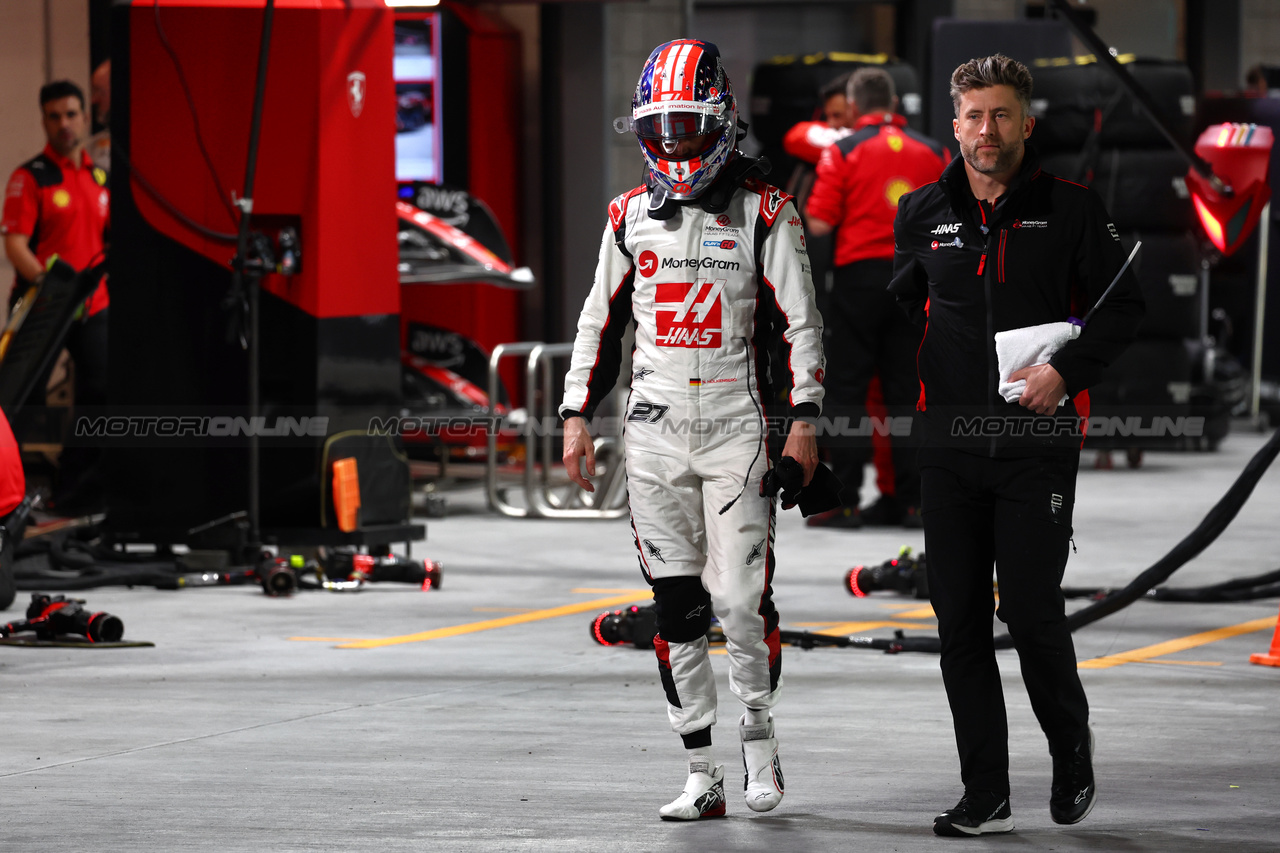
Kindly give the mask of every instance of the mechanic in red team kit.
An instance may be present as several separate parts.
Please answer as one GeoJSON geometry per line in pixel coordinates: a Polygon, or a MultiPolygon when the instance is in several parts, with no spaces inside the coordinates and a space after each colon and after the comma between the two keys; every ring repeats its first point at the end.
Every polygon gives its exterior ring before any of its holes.
{"type": "Polygon", "coordinates": [[[565,420],[564,462],[574,482],[592,491],[579,466],[594,474],[594,453],[586,422],[615,384],[625,329],[635,324],[632,385],[625,418],[626,470],[634,536],[643,575],[653,588],[658,625],[655,647],[671,725],[688,750],[689,774],[682,794],[658,811],[663,819],[692,820],[725,814],[724,769],[712,759],[711,726],[716,722],[717,696],[706,635],[714,613],[727,638],[731,688],[746,708],[739,725],[747,806],[758,812],[775,808],[784,794],[771,710],[779,698],[781,661],[778,616],[772,600],[775,501],[761,489],[774,476],[767,446],[766,405],[786,393],[785,456],[801,464],[807,484],[817,465],[815,426],[823,396],[821,335],[801,223],[789,196],[759,180],[761,164],[735,150],[740,131],[735,97],[714,44],[684,39],[660,45],[644,64],[630,115],[614,123],[619,132],[635,132],[648,168],[646,182],[612,201],[593,287],[582,310],[561,415],[565,420]]]}
{"type": "MultiPolygon", "coordinates": [[[[80,272],[102,258],[109,217],[109,197],[106,171],[94,165],[85,149],[88,126],[83,93],[78,86],[65,80],[47,84],[40,89],[41,112],[47,143],[42,152],[13,171],[5,193],[0,231],[3,235],[6,254],[18,274],[10,298],[10,306],[42,277],[47,261],[55,254],[80,272]]],[[[106,403],[107,313],[109,299],[105,279],[87,300],[65,343],[75,365],[75,402],[77,407],[102,405],[106,403]]],[[[63,450],[52,505],[59,512],[86,513],[100,509],[101,487],[98,471],[99,448],[69,447],[63,450]]],[[[38,404],[43,405],[44,383],[37,387],[38,404]]]]}
{"type": "Polygon", "coordinates": [[[894,230],[896,251],[891,291],[912,317],[927,324],[919,353],[922,512],[930,598],[938,619],[942,674],[953,718],[964,796],[933,822],[937,835],[962,836],[1011,831],[1008,729],[1000,675],[993,644],[992,564],[999,584],[998,618],[1005,623],[1018,655],[1032,709],[1049,742],[1053,769],[1049,814],[1059,824],[1075,824],[1087,817],[1097,798],[1088,704],[1079,676],[1060,586],[1068,557],[1083,418],[1088,416],[1087,390],[1136,335],[1145,304],[1102,200],[1094,191],[1043,172],[1028,139],[1036,122],[1028,113],[1033,80],[1025,66],[1001,54],[965,62],[954,71],[950,86],[961,153],[938,180],[900,198],[894,230]],[[1025,355],[1002,365],[996,336],[1027,342],[1025,355]],[[1089,318],[1080,331],[1072,317],[1089,318]]]}
{"type": "MultiPolygon", "coordinates": [[[[852,133],[852,119],[847,93],[847,86],[851,73],[845,73],[821,88],[819,96],[822,106],[822,119],[799,122],[787,131],[783,139],[783,147],[786,153],[805,163],[808,176],[803,185],[806,196],[812,184],[812,167],[816,166],[823,152],[826,148],[852,133]]],[[[798,190],[802,186],[794,174],[787,187],[802,205],[798,190]]]]}
{"type": "MultiPolygon", "coordinates": [[[[915,357],[922,337],[919,330],[906,318],[887,289],[893,271],[893,224],[901,195],[938,179],[950,158],[942,145],[908,128],[905,117],[895,112],[898,101],[890,75],[880,68],[862,68],[853,73],[848,85],[854,132],[823,151],[807,210],[809,232],[816,237],[836,232],[834,283],[824,308],[826,349],[831,361],[826,383],[828,416],[847,414],[856,425],[866,412],[865,402],[872,377],[877,375],[889,415],[909,422],[918,393],[915,357]]],[[[916,462],[917,448],[905,434],[893,436],[894,496],[883,495],[867,514],[880,523],[919,526],[919,471],[916,462]]],[[[828,514],[809,518],[810,526],[857,527],[864,520],[858,506],[863,469],[871,454],[871,448],[834,444],[830,449],[833,470],[844,486],[844,506],[828,514]]]]}

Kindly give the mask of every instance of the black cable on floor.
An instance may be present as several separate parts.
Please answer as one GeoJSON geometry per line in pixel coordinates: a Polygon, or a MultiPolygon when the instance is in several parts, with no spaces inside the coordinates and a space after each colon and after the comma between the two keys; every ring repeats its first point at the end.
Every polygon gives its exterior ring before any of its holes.
{"type": "MultiPolygon", "coordinates": [[[[1176,588],[1158,587],[1151,590],[1144,596],[1151,601],[1204,603],[1252,600],[1280,596],[1280,569],[1262,574],[1199,587],[1176,588]]],[[[1086,588],[1064,587],[1062,591],[1065,598],[1088,598],[1096,600],[1103,600],[1119,591],[1113,588],[1086,588]]]]}
{"type": "Polygon", "coordinates": [[[1220,536],[1242,508],[1263,475],[1280,452],[1280,428],[1248,463],[1241,474],[1224,495],[1206,515],[1199,525],[1163,557],[1139,575],[1124,588],[1102,600],[1069,615],[1067,620],[1071,631],[1105,617],[1140,599],[1150,590],[1170,577],[1173,573],[1199,554],[1220,536]]]}
{"type": "MultiPolygon", "coordinates": [[[[1120,610],[1145,596],[1217,539],[1239,512],[1264,474],[1280,452],[1280,428],[1251,459],[1237,479],[1197,526],[1165,555],[1121,589],[1110,593],[1100,601],[1068,615],[1067,622],[1071,632],[1120,610]]],[[[906,637],[899,631],[894,639],[859,637],[850,638],[850,645],[894,652],[906,651],[938,654],[941,650],[939,637],[934,636],[906,637]]],[[[1013,648],[1012,637],[1006,633],[993,638],[995,649],[1013,648]]],[[[1242,592],[1234,587],[1228,587],[1223,593],[1242,592]]],[[[1223,598],[1217,600],[1244,600],[1223,598]]]]}

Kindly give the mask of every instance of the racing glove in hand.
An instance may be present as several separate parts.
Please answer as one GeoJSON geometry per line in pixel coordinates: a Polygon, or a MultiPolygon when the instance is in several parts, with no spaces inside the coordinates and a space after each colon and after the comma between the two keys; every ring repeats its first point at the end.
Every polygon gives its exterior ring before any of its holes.
{"type": "Polygon", "coordinates": [[[818,465],[808,486],[803,486],[804,470],[800,463],[792,457],[782,457],[776,466],[765,473],[761,480],[760,495],[771,498],[781,493],[782,509],[787,510],[799,505],[801,512],[804,517],[841,506],[840,495],[842,483],[826,465],[818,465]]]}

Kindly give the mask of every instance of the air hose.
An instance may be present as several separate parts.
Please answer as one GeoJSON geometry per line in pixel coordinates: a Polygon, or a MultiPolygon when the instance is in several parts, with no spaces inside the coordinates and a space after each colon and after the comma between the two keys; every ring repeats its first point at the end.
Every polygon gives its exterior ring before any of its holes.
{"type": "MultiPolygon", "coordinates": [[[[1109,592],[1100,600],[1069,615],[1066,622],[1072,632],[1116,612],[1145,597],[1178,569],[1197,556],[1220,536],[1242,508],[1263,475],[1280,452],[1280,430],[1277,430],[1249,462],[1233,484],[1196,527],[1166,554],[1121,589],[1109,592]]],[[[941,650],[939,637],[934,636],[906,637],[899,631],[893,639],[862,637],[849,637],[849,645],[883,650],[892,653],[906,651],[938,654],[941,650]]],[[[1275,572],[1198,589],[1200,593],[1224,595],[1255,589],[1272,589],[1271,594],[1280,594],[1280,579],[1275,572]]],[[[1007,633],[994,638],[995,649],[1013,648],[1013,640],[1007,633]]],[[[1174,600],[1230,601],[1242,599],[1227,597],[1191,598],[1173,599],[1174,600]]],[[[1179,591],[1167,590],[1162,595],[1177,595],[1179,591]]],[[[1198,590],[1187,590],[1194,596],[1198,590]]]]}

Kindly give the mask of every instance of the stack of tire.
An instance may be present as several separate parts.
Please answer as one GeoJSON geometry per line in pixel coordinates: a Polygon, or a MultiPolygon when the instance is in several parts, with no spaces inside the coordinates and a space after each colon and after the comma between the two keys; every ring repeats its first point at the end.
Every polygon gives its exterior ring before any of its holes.
{"type": "MultiPolygon", "coordinates": [[[[1193,381],[1192,353],[1200,346],[1200,248],[1195,229],[1193,206],[1185,181],[1188,164],[1107,68],[1094,62],[1056,60],[1037,64],[1031,108],[1037,120],[1031,139],[1042,154],[1044,171],[1092,187],[1101,195],[1128,254],[1137,239],[1144,245],[1132,264],[1146,300],[1146,314],[1136,342],[1111,366],[1100,383],[1090,390],[1092,431],[1086,440],[1086,448],[1127,450],[1131,466],[1140,463],[1142,449],[1198,447],[1181,426],[1190,412],[1193,381]]],[[[1195,116],[1194,82],[1186,64],[1155,60],[1125,62],[1125,68],[1152,99],[1167,127],[1190,148],[1195,116]]]]}
{"type": "Polygon", "coordinates": [[[785,184],[797,162],[783,150],[783,137],[795,124],[819,118],[820,103],[819,92],[827,83],[844,74],[865,66],[881,67],[891,76],[900,102],[900,109],[913,129],[922,130],[924,117],[919,79],[913,66],[889,58],[885,55],[832,52],[800,56],[781,56],[759,64],[753,69],[749,120],[752,133],[761,146],[761,154],[769,158],[773,168],[766,180],[781,186],[785,184]]]}

